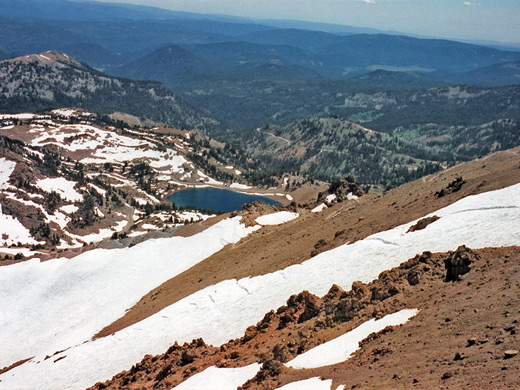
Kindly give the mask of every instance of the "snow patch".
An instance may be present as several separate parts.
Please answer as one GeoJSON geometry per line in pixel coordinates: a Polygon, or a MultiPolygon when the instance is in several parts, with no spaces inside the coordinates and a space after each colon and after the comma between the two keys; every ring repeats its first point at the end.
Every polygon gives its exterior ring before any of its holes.
{"type": "Polygon", "coordinates": [[[0,158],[0,190],[4,190],[9,188],[9,186],[10,186],[8,182],[10,178],[10,176],[14,170],[16,163],[12,161],[8,160],[4,158],[0,158]]]}
{"type": "Polygon", "coordinates": [[[232,183],[230,186],[230,188],[243,189],[243,190],[247,189],[251,189],[252,187],[247,185],[236,183],[232,183]]]}
{"type": "Polygon", "coordinates": [[[337,197],[336,196],[335,194],[331,194],[326,197],[325,202],[329,204],[334,201],[335,201],[337,197]]]}
{"type": "Polygon", "coordinates": [[[49,178],[41,179],[37,180],[36,185],[38,187],[49,194],[53,191],[57,193],[64,199],[73,202],[82,201],[84,197],[73,188],[77,184],[62,177],[58,178],[49,178]]]}
{"type": "Polygon", "coordinates": [[[9,119],[14,118],[12,119],[26,120],[33,119],[36,115],[37,114],[29,113],[22,113],[20,114],[0,114],[0,119],[9,119]]]}
{"type": "Polygon", "coordinates": [[[13,245],[19,243],[28,245],[37,244],[37,241],[33,238],[28,229],[24,226],[14,217],[10,215],[6,215],[2,213],[2,206],[0,203],[0,246],[8,246],[13,245]]]}
{"type": "Polygon", "coordinates": [[[324,380],[318,377],[309,378],[309,379],[293,382],[281,387],[280,387],[275,390],[331,390],[332,383],[332,379],[324,380]]]}
{"type": "Polygon", "coordinates": [[[191,377],[174,388],[176,390],[235,390],[240,386],[250,379],[254,377],[261,368],[261,364],[257,363],[252,364],[244,367],[234,368],[218,368],[214,366],[210,367],[199,373],[191,377]]]}
{"type": "Polygon", "coordinates": [[[349,332],[325,343],[313,348],[306,352],[298,356],[285,364],[286,366],[297,369],[307,369],[321,367],[336,364],[344,361],[350,358],[354,352],[358,350],[360,342],[366,338],[372,333],[378,332],[389,326],[397,326],[405,323],[420,311],[416,309],[406,309],[395,313],[387,315],[379,320],[372,319],[366,322],[349,332]]]}
{"type": "Polygon", "coordinates": [[[312,209],[311,212],[314,213],[320,212],[326,209],[327,207],[328,206],[324,203],[321,203],[321,204],[312,209]]]}
{"type": "Polygon", "coordinates": [[[41,252],[34,251],[28,248],[19,247],[14,248],[10,248],[0,247],[0,253],[3,253],[11,255],[15,255],[19,253],[26,257],[41,253],[41,252]]]}
{"type": "Polygon", "coordinates": [[[60,115],[67,117],[73,116],[73,115],[77,113],[77,110],[73,109],[58,109],[51,111],[53,114],[60,115]]]}
{"type": "Polygon", "coordinates": [[[256,222],[261,225],[277,225],[285,223],[294,219],[298,218],[299,215],[300,214],[286,211],[278,212],[266,215],[261,216],[255,219],[256,222]]]}

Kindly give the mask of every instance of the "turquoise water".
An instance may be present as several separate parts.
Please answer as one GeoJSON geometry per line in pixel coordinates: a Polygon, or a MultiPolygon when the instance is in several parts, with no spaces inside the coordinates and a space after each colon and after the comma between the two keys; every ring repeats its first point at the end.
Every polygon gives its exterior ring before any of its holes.
{"type": "Polygon", "coordinates": [[[222,189],[214,188],[192,188],[177,192],[169,196],[168,200],[173,203],[178,207],[186,207],[190,206],[199,209],[212,210],[216,212],[229,212],[241,209],[242,205],[247,203],[251,203],[255,201],[262,201],[271,205],[281,205],[276,201],[266,197],[254,195],[250,195],[222,189]]]}

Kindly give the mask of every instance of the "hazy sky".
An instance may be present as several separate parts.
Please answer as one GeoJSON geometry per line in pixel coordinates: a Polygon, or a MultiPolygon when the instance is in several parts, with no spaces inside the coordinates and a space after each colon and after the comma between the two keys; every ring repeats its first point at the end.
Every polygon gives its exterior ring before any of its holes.
{"type": "Polygon", "coordinates": [[[520,0],[368,0],[148,0],[102,0],[104,1],[140,4],[190,12],[224,14],[258,18],[302,20],[332,23],[397,31],[432,36],[520,43],[520,0]]]}

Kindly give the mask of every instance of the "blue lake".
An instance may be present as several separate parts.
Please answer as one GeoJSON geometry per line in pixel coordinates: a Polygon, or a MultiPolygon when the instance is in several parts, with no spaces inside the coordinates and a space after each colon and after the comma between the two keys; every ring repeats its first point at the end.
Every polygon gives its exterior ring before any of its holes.
{"type": "Polygon", "coordinates": [[[250,195],[222,189],[214,188],[192,188],[176,192],[169,196],[168,200],[173,203],[178,207],[186,207],[191,206],[198,209],[203,209],[212,210],[218,212],[229,212],[241,209],[242,205],[247,203],[251,203],[255,201],[262,201],[271,205],[280,205],[281,203],[266,197],[254,195],[250,195]]]}

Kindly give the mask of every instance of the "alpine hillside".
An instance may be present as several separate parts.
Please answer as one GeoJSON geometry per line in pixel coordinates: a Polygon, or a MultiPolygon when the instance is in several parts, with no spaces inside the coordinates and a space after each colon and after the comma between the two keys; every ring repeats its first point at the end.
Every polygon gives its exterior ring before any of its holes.
{"type": "Polygon", "coordinates": [[[57,50],[43,53],[14,58],[0,62],[0,78],[2,86],[0,93],[0,111],[5,113],[28,112],[65,107],[77,107],[105,114],[116,112],[123,112],[145,119],[166,123],[179,128],[207,130],[221,126],[221,122],[194,108],[175,95],[163,85],[157,82],[139,82],[107,76],[66,54],[57,50]]]}

